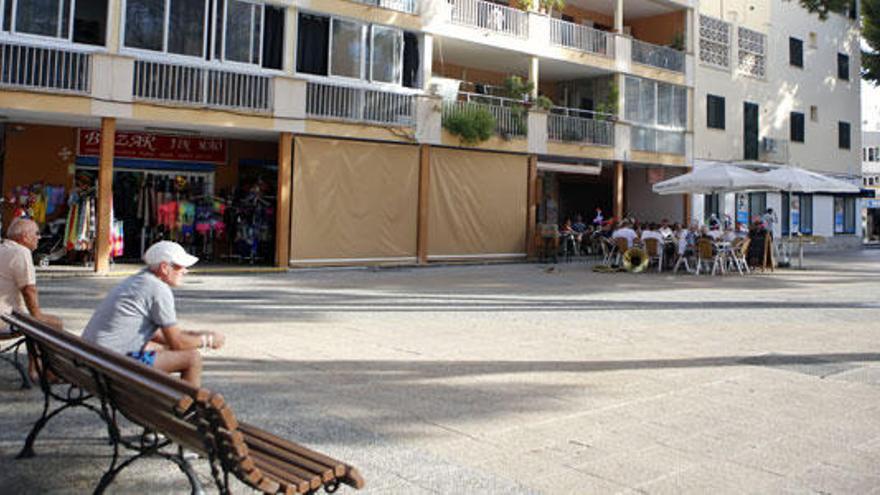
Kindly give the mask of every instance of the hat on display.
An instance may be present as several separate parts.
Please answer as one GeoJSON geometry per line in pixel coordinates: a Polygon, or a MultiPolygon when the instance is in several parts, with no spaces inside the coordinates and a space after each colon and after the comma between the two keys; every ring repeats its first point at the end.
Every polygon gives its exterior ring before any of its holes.
{"type": "Polygon", "coordinates": [[[164,262],[184,267],[189,267],[198,262],[199,258],[188,254],[178,243],[170,241],[159,241],[148,248],[144,254],[143,259],[146,264],[151,266],[164,262]]]}

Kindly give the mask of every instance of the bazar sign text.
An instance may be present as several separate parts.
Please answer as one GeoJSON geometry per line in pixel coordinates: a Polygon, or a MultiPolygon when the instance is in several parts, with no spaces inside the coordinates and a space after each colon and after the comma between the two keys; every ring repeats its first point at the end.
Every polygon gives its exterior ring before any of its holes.
{"type": "MultiPolygon", "coordinates": [[[[155,134],[138,132],[116,132],[114,157],[123,158],[149,159],[215,163],[226,163],[226,141],[222,139],[216,139],[174,135],[155,134]]],[[[78,156],[100,156],[101,130],[79,129],[78,156]]]]}

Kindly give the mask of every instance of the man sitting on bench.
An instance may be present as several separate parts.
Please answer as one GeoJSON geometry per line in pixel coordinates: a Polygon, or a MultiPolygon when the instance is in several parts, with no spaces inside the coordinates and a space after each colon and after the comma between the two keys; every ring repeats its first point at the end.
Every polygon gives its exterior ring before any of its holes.
{"type": "Polygon", "coordinates": [[[111,291],[98,307],[84,330],[82,337],[86,340],[126,355],[168,373],[181,372],[181,378],[196,387],[200,387],[202,359],[198,349],[217,349],[223,346],[225,339],[222,333],[209,331],[186,331],[178,328],[174,297],[171,288],[180,286],[188,268],[197,262],[198,258],[190,255],[177,243],[169,241],[160,241],[148,248],[143,258],[148,267],[123,281],[111,291]]]}

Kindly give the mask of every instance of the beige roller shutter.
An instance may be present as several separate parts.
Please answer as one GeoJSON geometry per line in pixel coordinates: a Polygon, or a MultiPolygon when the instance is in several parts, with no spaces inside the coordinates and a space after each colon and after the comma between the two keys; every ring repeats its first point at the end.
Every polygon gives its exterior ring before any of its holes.
{"type": "Polygon", "coordinates": [[[418,185],[419,162],[418,148],[413,146],[298,137],[295,139],[291,241],[293,262],[318,263],[388,261],[415,261],[417,236],[418,185]]]}
{"type": "Polygon", "coordinates": [[[429,259],[481,258],[519,256],[525,255],[528,161],[524,156],[440,148],[431,150],[431,172],[430,176],[428,254],[429,259]]]}

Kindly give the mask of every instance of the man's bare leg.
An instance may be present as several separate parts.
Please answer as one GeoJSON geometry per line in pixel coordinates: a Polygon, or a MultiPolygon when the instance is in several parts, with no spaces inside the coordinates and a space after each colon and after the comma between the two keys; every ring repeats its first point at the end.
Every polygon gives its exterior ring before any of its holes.
{"type": "Polygon", "coordinates": [[[168,373],[181,373],[181,379],[196,387],[200,386],[202,367],[202,357],[198,350],[193,349],[189,350],[166,350],[157,351],[154,367],[168,373]]]}

